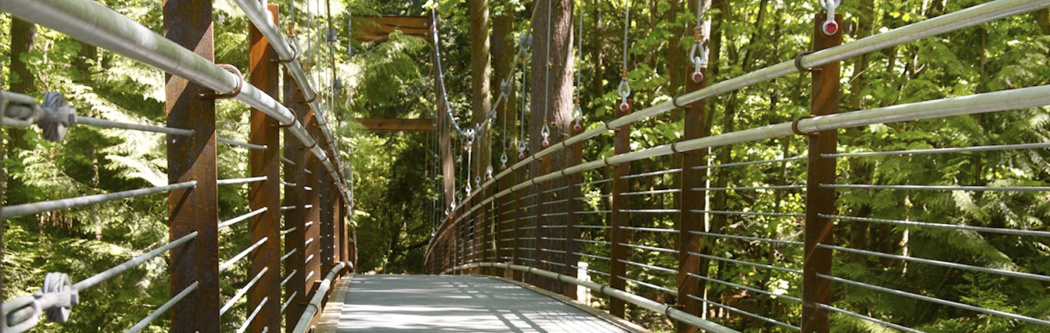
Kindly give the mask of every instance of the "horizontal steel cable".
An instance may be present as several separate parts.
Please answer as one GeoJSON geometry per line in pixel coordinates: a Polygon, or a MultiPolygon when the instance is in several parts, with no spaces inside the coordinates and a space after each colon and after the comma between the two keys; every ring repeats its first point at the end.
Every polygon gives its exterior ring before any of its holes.
{"type": "Polygon", "coordinates": [[[0,209],[0,219],[6,219],[14,217],[29,215],[58,210],[125,199],[159,193],[195,187],[197,183],[196,181],[189,181],[175,184],[144,189],[139,189],[119,192],[91,195],[65,199],[23,204],[11,206],[6,206],[0,209]]]}

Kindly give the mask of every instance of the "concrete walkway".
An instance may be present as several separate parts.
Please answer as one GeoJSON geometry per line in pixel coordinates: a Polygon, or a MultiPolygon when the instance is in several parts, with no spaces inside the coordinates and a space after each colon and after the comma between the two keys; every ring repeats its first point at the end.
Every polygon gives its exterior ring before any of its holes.
{"type": "Polygon", "coordinates": [[[568,304],[512,283],[493,278],[473,276],[381,275],[357,275],[353,279],[340,310],[338,332],[400,332],[404,331],[427,332],[629,332],[622,328],[568,304]]]}

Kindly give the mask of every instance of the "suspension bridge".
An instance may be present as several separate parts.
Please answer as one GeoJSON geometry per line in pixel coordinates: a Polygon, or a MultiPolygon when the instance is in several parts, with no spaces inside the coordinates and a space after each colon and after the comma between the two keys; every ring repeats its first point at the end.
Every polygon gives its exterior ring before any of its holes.
{"type": "MultiPolygon", "coordinates": [[[[165,127],[125,123],[81,116],[57,92],[38,98],[9,92],[0,93],[0,120],[5,127],[39,126],[48,140],[61,141],[67,127],[81,125],[167,134],[168,186],[1,207],[0,218],[5,219],[162,193],[168,194],[169,243],[78,282],[60,272],[48,274],[39,292],[4,301],[0,327],[5,332],[31,332],[41,321],[64,322],[77,313],[78,293],[155,258],[168,255],[171,299],[132,327],[110,327],[103,331],[139,332],[166,316],[173,332],[220,332],[222,315],[237,305],[247,307],[246,321],[234,324],[237,332],[387,331],[526,332],[644,332],[646,324],[625,321],[627,311],[648,311],[673,320],[679,332],[797,331],[830,332],[834,318],[852,318],[899,331],[921,332],[875,313],[858,313],[836,306],[836,299],[857,290],[906,298],[986,317],[1006,318],[1020,331],[1050,330],[1049,315],[973,305],[972,301],[871,283],[836,273],[831,260],[837,252],[1034,281],[1044,289],[1050,278],[1029,267],[1006,268],[925,258],[922,253],[898,255],[836,245],[835,230],[846,224],[873,224],[1020,239],[1044,239],[1050,232],[1017,226],[977,226],[961,223],[844,215],[837,200],[843,192],[874,191],[1038,193],[1043,201],[1050,187],[1021,182],[992,182],[988,185],[842,183],[839,177],[853,166],[846,159],[983,152],[1015,153],[1050,149],[1048,142],[901,150],[838,151],[838,130],[875,125],[1036,108],[1050,105],[1050,86],[1037,86],[845,112],[840,112],[841,61],[906,43],[1049,7],[1047,0],[995,0],[880,33],[844,44],[836,1],[826,1],[813,19],[812,49],[783,62],[719,82],[707,82],[703,41],[698,36],[690,55],[696,65],[688,92],[651,106],[635,108],[626,74],[619,85],[615,120],[575,127],[573,136],[558,141],[543,124],[543,148],[530,154],[521,146],[517,160],[503,155],[500,169],[468,172],[462,190],[455,187],[449,138],[456,134],[471,147],[496,114],[477,124],[460,126],[449,107],[442,69],[437,11],[421,35],[432,39],[439,86],[437,125],[415,124],[420,129],[441,132],[445,203],[425,255],[425,275],[386,276],[354,274],[357,236],[345,221],[353,208],[353,174],[325,113],[337,102],[315,88],[318,80],[299,59],[304,53],[293,28],[282,34],[277,6],[252,0],[234,0],[251,21],[249,77],[233,66],[214,63],[211,0],[165,1],[163,36],[92,0],[1,0],[0,10],[167,72],[165,127]],[[811,81],[809,114],[775,124],[706,136],[700,129],[706,111],[703,100],[793,74],[808,76],[811,81]],[[733,211],[712,210],[705,203],[711,196],[727,191],[781,191],[804,196],[803,207],[733,211]],[[667,112],[684,112],[684,138],[633,151],[630,130],[638,122],[667,112]],[[774,139],[795,140],[809,147],[801,155],[755,160],[708,160],[711,150],[774,139]],[[797,237],[789,239],[730,232],[709,221],[726,215],[786,220],[799,226],[797,237]],[[215,100],[233,99],[251,107],[248,143],[216,136],[215,100]],[[728,277],[709,274],[711,265],[747,266],[800,284],[798,294],[734,282],[728,277]],[[713,169],[770,167],[799,171],[751,185],[712,186],[705,175],[713,169]],[[768,296],[776,302],[764,304],[802,314],[797,321],[707,297],[712,286],[768,296]],[[217,179],[217,144],[248,148],[249,178],[217,179]],[[251,212],[228,220],[218,220],[217,187],[247,185],[251,212]],[[238,223],[250,223],[251,245],[228,258],[219,258],[218,232],[238,223]],[[726,257],[711,247],[718,241],[795,256],[783,259],[726,257]],[[248,283],[231,295],[219,291],[229,267],[249,259],[248,283]],[[615,151],[597,160],[583,161],[584,146],[612,131],[615,151]],[[632,170],[632,161],[674,157],[681,165],[667,170],[632,170]],[[751,319],[750,327],[737,327],[708,317],[713,310],[751,319]],[[672,216],[674,227],[645,224],[650,215],[672,216]],[[676,195],[673,206],[655,205],[643,198],[676,195]],[[660,188],[639,188],[631,183],[644,179],[659,179],[660,188]],[[552,170],[553,157],[568,159],[568,167],[552,170]],[[660,242],[637,242],[641,234],[659,235],[660,242]],[[664,256],[658,265],[638,259],[650,255],[664,256]],[[584,209],[583,202],[596,202],[599,209],[584,209]]],[[[528,42],[522,38],[519,57],[528,42]]]]}

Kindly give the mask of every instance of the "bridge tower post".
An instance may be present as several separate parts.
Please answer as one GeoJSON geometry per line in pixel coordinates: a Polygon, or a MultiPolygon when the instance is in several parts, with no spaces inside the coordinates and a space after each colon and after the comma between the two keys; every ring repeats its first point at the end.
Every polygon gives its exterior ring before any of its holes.
{"type": "MultiPolygon", "coordinates": [[[[565,204],[566,211],[564,234],[564,248],[562,274],[574,277],[577,277],[577,268],[572,267],[578,265],[579,260],[580,244],[573,240],[581,237],[578,226],[580,217],[577,213],[580,209],[580,201],[576,199],[581,197],[581,188],[579,184],[582,183],[582,173],[576,173],[568,177],[567,190],[565,198],[567,200],[565,204]]],[[[570,147],[566,153],[569,156],[565,165],[577,165],[582,162],[583,142],[577,142],[570,147]]],[[[564,283],[562,286],[562,295],[571,299],[577,299],[577,294],[578,286],[570,283],[564,283]]],[[[581,134],[582,130],[574,131],[573,135],[581,134]]]]}
{"type": "MultiPolygon", "coordinates": [[[[832,267],[832,250],[818,247],[819,244],[833,245],[833,221],[820,215],[834,215],[836,195],[835,189],[825,188],[821,184],[835,183],[836,179],[836,158],[822,158],[822,154],[835,153],[837,149],[837,130],[829,130],[811,134],[809,140],[806,194],[806,213],[802,297],[802,332],[826,333],[830,331],[830,314],[828,310],[821,308],[816,304],[831,305],[833,298],[830,280],[819,278],[816,274],[831,275],[832,267]]],[[[810,116],[818,116],[838,113],[840,97],[841,61],[835,61],[812,69],[812,96],[810,108],[810,116]]],[[[815,19],[813,45],[815,51],[837,46],[842,44],[842,33],[840,29],[830,36],[823,33],[822,26],[826,18],[826,14],[818,14],[815,19]]],[[[841,28],[841,16],[836,15],[835,20],[841,28]]]]}
{"type": "MultiPolygon", "coordinates": [[[[166,74],[166,98],[165,109],[168,127],[194,130],[194,134],[186,137],[168,135],[168,180],[170,184],[196,180],[195,188],[171,191],[168,200],[169,222],[169,239],[173,241],[193,232],[199,233],[194,240],[171,251],[170,264],[170,289],[173,297],[194,283],[200,283],[197,289],[171,308],[171,332],[200,333],[218,333],[220,329],[219,309],[221,305],[219,283],[217,188],[215,113],[215,99],[200,97],[214,92],[185,78],[166,74]]],[[[163,4],[163,36],[209,60],[214,60],[211,0],[165,0],[163,4]]]]}
{"type": "MultiPolygon", "coordinates": [[[[249,332],[260,333],[264,331],[279,332],[281,325],[280,317],[281,299],[280,283],[282,279],[280,263],[281,252],[280,231],[281,224],[280,203],[280,176],[281,172],[280,149],[280,130],[278,122],[273,118],[254,108],[250,112],[250,132],[249,139],[252,144],[265,145],[267,150],[249,150],[249,157],[251,177],[268,177],[262,182],[254,182],[249,185],[250,210],[267,209],[264,213],[254,216],[251,220],[250,229],[252,244],[265,238],[270,240],[251,253],[251,268],[248,276],[255,276],[265,268],[268,273],[263,275],[248,295],[248,309],[254,309],[267,300],[258,316],[250,325],[249,332]]],[[[249,63],[250,83],[271,96],[279,96],[279,71],[278,56],[268,41],[254,25],[250,25],[249,39],[250,47],[250,59],[249,63]]],[[[278,21],[278,8],[276,4],[268,4],[274,22],[278,21]]]]}
{"type": "MultiPolygon", "coordinates": [[[[630,162],[614,165],[612,200],[610,238],[611,255],[610,266],[610,287],[620,290],[625,290],[627,281],[622,278],[626,275],[626,263],[622,261],[627,259],[627,247],[621,245],[628,243],[627,230],[622,228],[630,226],[629,213],[626,212],[630,207],[627,197],[621,194],[629,191],[629,180],[621,178],[630,174],[630,162]]],[[[630,124],[615,129],[614,144],[614,155],[630,153],[630,124]]],[[[625,319],[626,302],[617,298],[611,298],[610,305],[610,314],[625,319]]],[[[631,114],[630,109],[633,109],[633,99],[628,98],[628,102],[632,107],[625,112],[619,112],[621,117],[631,114]]]]}
{"type": "MultiPolygon", "coordinates": [[[[304,278],[308,274],[304,261],[307,255],[304,244],[306,238],[305,199],[305,187],[308,186],[305,173],[307,154],[298,140],[288,131],[283,131],[284,139],[283,143],[284,157],[291,162],[284,165],[285,194],[282,205],[290,209],[283,210],[284,222],[283,230],[289,231],[284,235],[284,248],[282,254],[284,270],[282,277],[289,280],[284,285],[286,307],[284,313],[286,332],[291,332],[301,316],[309,299],[304,278]]],[[[308,109],[303,96],[289,72],[285,69],[284,78],[284,103],[286,107],[296,113],[296,119],[302,122],[308,109]]]]}
{"type": "MultiPolygon", "coordinates": [[[[706,209],[705,201],[706,191],[694,191],[695,188],[704,188],[704,171],[694,168],[706,165],[708,149],[701,149],[682,153],[680,216],[676,222],[679,233],[679,249],[678,296],[677,301],[680,308],[687,313],[699,316],[702,308],[699,301],[686,295],[701,296],[704,281],[690,276],[688,273],[706,275],[702,268],[708,265],[702,264],[701,258],[691,255],[690,252],[700,253],[704,238],[692,232],[704,232],[705,214],[697,212],[706,209]]],[[[707,115],[705,99],[685,106],[683,140],[689,140],[707,136],[705,132],[707,115]]],[[[704,67],[701,71],[705,79],[700,82],[686,81],[686,92],[702,89],[707,83],[707,71],[704,67]]],[[[695,333],[698,329],[692,325],[678,324],[677,332],[682,333],[695,333]]]]}

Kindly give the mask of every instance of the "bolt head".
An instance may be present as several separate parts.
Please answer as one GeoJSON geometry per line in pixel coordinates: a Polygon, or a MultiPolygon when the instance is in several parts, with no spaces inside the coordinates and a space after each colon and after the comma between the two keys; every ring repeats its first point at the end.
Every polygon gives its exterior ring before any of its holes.
{"type": "Polygon", "coordinates": [[[621,102],[619,106],[621,112],[625,112],[630,111],[631,107],[627,102],[621,102]]]}
{"type": "Polygon", "coordinates": [[[575,132],[579,132],[582,131],[582,126],[579,124],[575,124],[573,128],[575,132]]]}
{"type": "Polygon", "coordinates": [[[521,160],[525,158],[525,154],[523,153],[518,153],[520,154],[518,156],[519,160],[521,160]]]}
{"type": "Polygon", "coordinates": [[[704,77],[702,73],[699,71],[695,71],[697,72],[692,73],[691,77],[693,81],[694,82],[698,83],[702,81],[704,77]]]}
{"type": "Polygon", "coordinates": [[[549,139],[544,139],[541,144],[544,148],[549,147],[550,143],[549,139]]]}
{"type": "Polygon", "coordinates": [[[823,26],[823,32],[827,35],[833,35],[837,33],[839,29],[839,27],[837,23],[833,21],[828,21],[830,22],[825,22],[823,26]]]}

